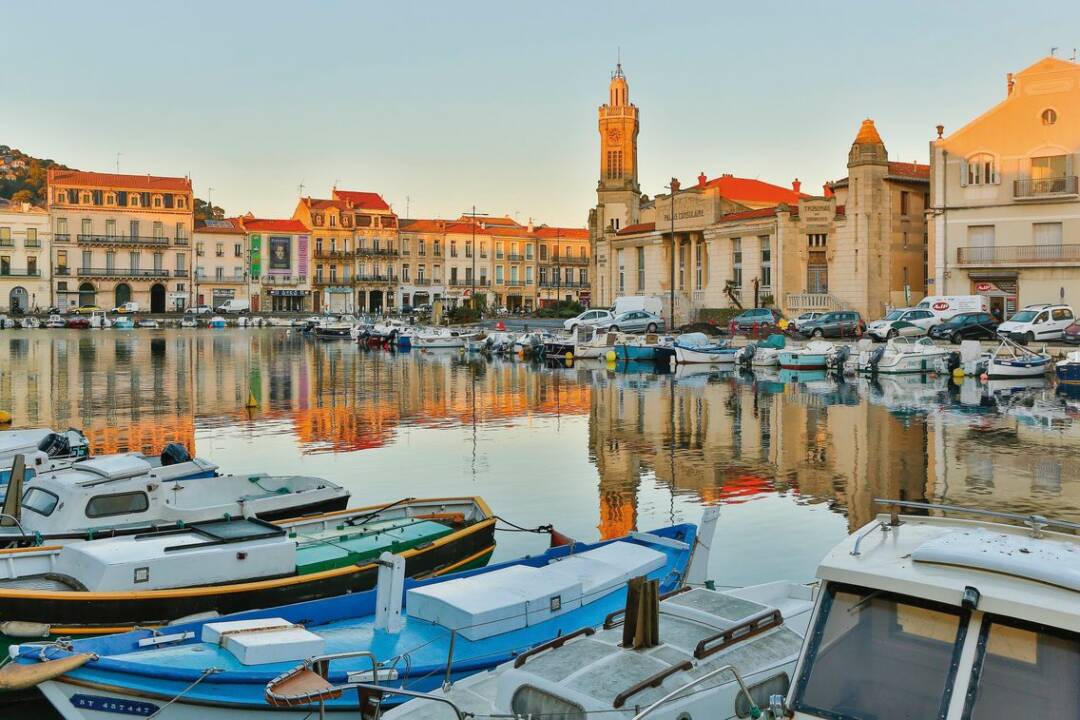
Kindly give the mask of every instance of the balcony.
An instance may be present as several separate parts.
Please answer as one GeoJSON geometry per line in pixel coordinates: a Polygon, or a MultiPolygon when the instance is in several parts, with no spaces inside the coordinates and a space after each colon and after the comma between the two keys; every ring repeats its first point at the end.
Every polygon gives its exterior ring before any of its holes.
{"type": "Polygon", "coordinates": [[[1034,179],[1019,179],[1014,181],[1014,198],[1019,199],[1036,199],[1060,196],[1078,196],[1078,177],[1074,175],[1058,177],[1034,179]]]}
{"type": "Polygon", "coordinates": [[[587,282],[573,281],[568,282],[563,280],[548,279],[544,279],[539,282],[539,287],[544,288],[566,288],[570,289],[579,288],[587,288],[591,285],[587,282]]]}
{"type": "Polygon", "coordinates": [[[38,249],[42,247],[40,240],[28,240],[24,242],[24,247],[29,248],[34,248],[38,249]]]}
{"type": "Polygon", "coordinates": [[[506,257],[509,262],[521,262],[525,259],[523,255],[519,254],[508,254],[506,257]]]}
{"type": "Polygon", "coordinates": [[[70,242],[70,233],[54,233],[53,238],[54,242],[70,242]]]}
{"type": "Polygon", "coordinates": [[[350,259],[353,255],[352,251],[338,250],[322,250],[316,249],[313,255],[315,259],[328,260],[333,260],[350,259]]]}
{"type": "Polygon", "coordinates": [[[175,237],[172,243],[176,246],[186,247],[189,246],[189,239],[185,237],[175,237]]]}
{"type": "Polygon", "coordinates": [[[398,254],[398,250],[391,248],[371,248],[361,247],[356,250],[356,254],[360,256],[389,257],[396,257],[398,254]]]}
{"type": "Polygon", "coordinates": [[[7,238],[9,239],[0,239],[0,248],[14,248],[15,244],[13,239],[7,238]]]}
{"type": "Polygon", "coordinates": [[[305,283],[307,280],[307,275],[266,275],[261,278],[262,285],[293,285],[305,283]]]}
{"type": "Polygon", "coordinates": [[[0,269],[0,278],[9,277],[40,277],[41,274],[40,269],[12,269],[4,270],[0,269]]]}
{"type": "Polygon", "coordinates": [[[315,285],[324,286],[337,286],[348,285],[352,283],[351,278],[339,278],[336,276],[326,276],[316,275],[313,281],[315,285]]]}
{"type": "Polygon", "coordinates": [[[1035,266],[1051,264],[1080,264],[1080,244],[1064,244],[1060,245],[1035,245],[976,247],[957,247],[957,264],[961,266],[975,267],[988,266],[1019,266],[1028,265],[1035,266]]]}
{"type": "Polygon", "coordinates": [[[169,270],[164,269],[116,268],[108,268],[78,267],[75,273],[80,277],[102,277],[147,278],[168,278],[171,274],[169,270]]]}
{"type": "Polygon", "coordinates": [[[507,280],[505,284],[510,287],[521,287],[525,286],[525,280],[514,279],[512,280],[507,280]]]}
{"type": "Polygon", "coordinates": [[[173,276],[180,278],[185,278],[189,277],[189,271],[186,269],[177,269],[173,271],[173,276]]]}
{"type": "Polygon", "coordinates": [[[70,276],[70,268],[66,266],[61,266],[63,267],[58,267],[54,268],[53,274],[57,276],[70,276]]]}
{"type": "Polygon", "coordinates": [[[392,274],[366,273],[358,274],[353,277],[353,283],[380,283],[384,284],[394,282],[397,280],[397,276],[392,274]]]}
{"type": "Polygon", "coordinates": [[[550,265],[573,266],[588,266],[591,260],[587,257],[583,257],[563,256],[561,257],[553,257],[547,260],[543,260],[540,262],[550,265]]]}
{"type": "MultiPolygon", "coordinates": [[[[474,284],[472,278],[461,278],[451,277],[448,283],[449,286],[454,287],[470,287],[474,284]]],[[[475,284],[480,287],[481,283],[478,280],[475,284]]]]}
{"type": "Polygon", "coordinates": [[[93,234],[77,234],[77,241],[79,244],[90,245],[114,245],[137,246],[168,246],[171,239],[164,237],[136,236],[99,235],[93,234]]]}
{"type": "Polygon", "coordinates": [[[418,286],[428,286],[432,285],[432,280],[427,278],[416,278],[411,284],[418,286]]]}

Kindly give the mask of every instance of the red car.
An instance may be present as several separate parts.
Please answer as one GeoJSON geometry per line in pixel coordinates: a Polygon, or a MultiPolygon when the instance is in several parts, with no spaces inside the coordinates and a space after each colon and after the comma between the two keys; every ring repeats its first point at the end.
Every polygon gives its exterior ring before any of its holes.
{"type": "Polygon", "coordinates": [[[80,316],[76,316],[67,320],[67,328],[80,329],[85,329],[90,327],[90,322],[88,318],[80,316]]]}
{"type": "Polygon", "coordinates": [[[1062,342],[1067,344],[1080,345],[1080,323],[1073,322],[1063,331],[1062,342]]]}

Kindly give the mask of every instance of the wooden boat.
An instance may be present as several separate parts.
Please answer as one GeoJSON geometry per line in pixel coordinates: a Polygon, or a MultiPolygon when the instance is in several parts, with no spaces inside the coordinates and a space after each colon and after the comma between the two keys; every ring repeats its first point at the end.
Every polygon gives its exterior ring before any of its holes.
{"type": "Polygon", "coordinates": [[[575,337],[573,351],[575,358],[580,359],[600,358],[605,360],[608,352],[614,352],[614,346],[618,342],[619,334],[605,331],[598,331],[593,325],[580,324],[575,327],[575,337]]]}
{"type": "Polygon", "coordinates": [[[155,632],[142,629],[127,634],[45,647],[25,644],[10,650],[17,658],[0,673],[0,687],[43,680],[42,693],[68,718],[96,718],[96,709],[85,706],[84,697],[93,697],[95,706],[130,707],[147,716],[169,705],[165,717],[210,720],[246,718],[304,718],[319,714],[322,701],[328,712],[358,711],[358,694],[318,690],[366,677],[389,686],[424,690],[458,680],[511,659],[530,648],[602,624],[605,617],[625,609],[627,580],[641,575],[658,581],[660,593],[680,588],[696,548],[704,557],[706,545],[698,543],[695,525],[678,525],[598,543],[557,547],[540,554],[446,578],[436,576],[452,568],[437,569],[429,580],[401,580],[396,556],[384,555],[385,570],[377,590],[172,626],[155,632]],[[313,668],[328,666],[328,682],[310,683],[313,668]],[[73,667],[75,657],[85,658],[81,667],[73,667]]]}
{"type": "Polygon", "coordinates": [[[739,349],[732,347],[725,341],[711,341],[704,333],[687,333],[676,338],[673,344],[675,361],[680,364],[696,363],[711,364],[734,364],[739,349]]]}
{"type": "Polygon", "coordinates": [[[27,636],[83,636],[126,631],[136,626],[160,626],[186,616],[204,613],[226,614],[366,591],[375,586],[379,554],[392,549],[404,559],[408,576],[437,574],[486,564],[494,548],[494,518],[482,499],[468,497],[421,500],[409,499],[382,506],[359,508],[271,523],[240,517],[193,524],[150,534],[101,539],[65,546],[49,546],[0,551],[0,618],[19,624],[0,624],[1,641],[11,642],[17,629],[27,636]]]}

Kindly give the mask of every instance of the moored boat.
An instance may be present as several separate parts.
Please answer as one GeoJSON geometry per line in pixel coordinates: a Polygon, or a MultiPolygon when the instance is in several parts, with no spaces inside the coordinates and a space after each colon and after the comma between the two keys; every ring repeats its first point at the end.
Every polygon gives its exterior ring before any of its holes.
{"type": "Polygon", "coordinates": [[[606,358],[608,352],[614,352],[614,347],[618,340],[618,333],[597,330],[593,325],[580,324],[575,327],[573,352],[575,359],[606,358]]]}
{"type": "Polygon", "coordinates": [[[987,376],[991,379],[1007,379],[1040,377],[1046,374],[1051,367],[1053,361],[1050,355],[1044,352],[1036,352],[1009,339],[1003,337],[1000,346],[991,354],[986,370],[987,376]]]}
{"type": "Polygon", "coordinates": [[[41,327],[41,321],[36,316],[30,315],[22,317],[18,322],[20,328],[27,329],[37,329],[41,327]]]}
{"type": "Polygon", "coordinates": [[[829,354],[835,349],[832,342],[816,340],[808,343],[804,347],[794,348],[786,348],[779,353],[778,361],[781,368],[789,370],[804,370],[823,369],[827,367],[829,354]]]}
{"type": "Polygon", "coordinates": [[[1080,351],[1072,351],[1062,360],[1057,362],[1055,366],[1055,374],[1058,383],[1062,385],[1080,385],[1080,351]]]}
{"type": "Polygon", "coordinates": [[[732,364],[736,362],[736,358],[739,348],[732,347],[725,341],[712,341],[703,333],[688,333],[677,337],[673,343],[675,362],[679,364],[701,363],[708,364],[732,364]]]}
{"type": "Polygon", "coordinates": [[[561,334],[551,334],[545,337],[543,347],[543,353],[545,357],[563,359],[567,354],[574,355],[575,344],[572,336],[561,334]]]}
{"type": "Polygon", "coordinates": [[[952,351],[948,348],[937,346],[930,338],[925,337],[913,342],[905,336],[896,336],[887,341],[885,345],[859,351],[856,361],[856,371],[863,373],[923,373],[936,372],[942,361],[946,361],[952,351]]]}
{"type": "Polygon", "coordinates": [[[113,322],[113,329],[132,329],[136,326],[134,320],[128,316],[118,316],[113,322]]]}
{"type": "Polygon", "coordinates": [[[645,361],[654,362],[659,358],[657,349],[661,338],[655,333],[647,333],[643,335],[622,334],[614,346],[618,361],[645,361]]]}
{"type": "Polygon", "coordinates": [[[208,327],[214,329],[222,329],[226,327],[226,321],[224,317],[220,316],[212,316],[208,322],[208,327]]]}
{"type": "Polygon", "coordinates": [[[64,328],[68,326],[65,320],[61,315],[55,314],[49,316],[45,324],[45,328],[64,328]]]}
{"type": "Polygon", "coordinates": [[[341,684],[366,678],[394,687],[428,690],[500,664],[531,648],[603,622],[605,617],[625,609],[628,579],[643,576],[657,581],[661,594],[681,587],[696,548],[706,554],[693,525],[678,525],[593,544],[575,544],[447,578],[436,577],[454,568],[437,569],[431,579],[401,580],[401,560],[386,554],[378,589],[196,622],[180,623],[158,631],[138,630],[122,635],[47,646],[22,645],[11,650],[15,659],[0,677],[19,678],[29,670],[50,702],[69,718],[93,718],[80,701],[89,693],[102,703],[138,707],[147,715],[168,707],[161,717],[238,718],[302,718],[318,712],[323,702],[327,711],[357,711],[360,701],[355,693],[321,692],[331,683],[341,684]],[[313,686],[308,660],[313,658],[329,678],[313,686]]]}
{"type": "Polygon", "coordinates": [[[1,498],[6,492],[6,488],[16,456],[23,455],[26,471],[26,479],[59,463],[69,463],[86,458],[89,454],[89,444],[82,432],[72,429],[60,432],[45,428],[0,432],[0,486],[4,486],[0,493],[1,498]]]}

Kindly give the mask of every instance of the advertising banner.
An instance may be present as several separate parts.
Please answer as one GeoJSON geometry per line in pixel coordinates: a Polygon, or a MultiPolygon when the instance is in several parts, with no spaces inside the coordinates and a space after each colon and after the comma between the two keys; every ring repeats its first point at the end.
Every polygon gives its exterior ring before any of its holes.
{"type": "Polygon", "coordinates": [[[268,236],[269,262],[269,268],[271,272],[283,272],[288,273],[291,268],[291,237],[287,236],[268,236]]]}
{"type": "Polygon", "coordinates": [[[308,276],[308,244],[309,240],[307,235],[297,235],[298,251],[297,274],[302,277],[308,276]]]}
{"type": "Polygon", "coordinates": [[[254,279],[261,277],[261,236],[253,233],[250,237],[250,276],[254,279]]]}

